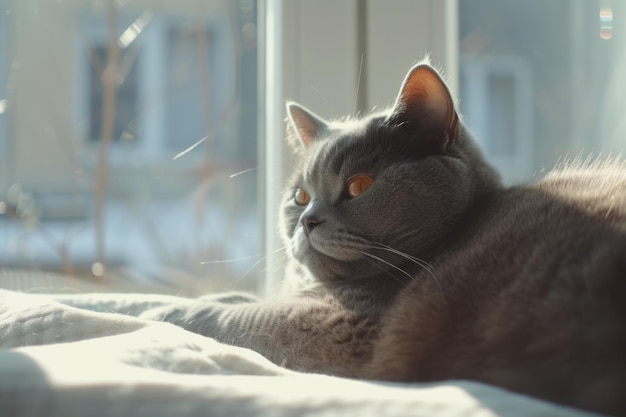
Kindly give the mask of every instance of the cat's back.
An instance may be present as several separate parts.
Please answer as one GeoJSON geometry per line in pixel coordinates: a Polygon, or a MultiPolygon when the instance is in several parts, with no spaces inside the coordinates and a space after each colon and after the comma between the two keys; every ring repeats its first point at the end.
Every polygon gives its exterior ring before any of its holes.
{"type": "Polygon", "coordinates": [[[506,191],[496,206],[499,231],[491,244],[503,246],[498,250],[482,247],[486,263],[492,262],[503,274],[493,274],[503,285],[494,295],[492,307],[485,309],[477,325],[494,343],[480,354],[493,354],[498,365],[479,376],[485,381],[560,402],[621,415],[626,412],[626,401],[621,394],[626,383],[626,165],[618,160],[588,162],[577,161],[557,168],[536,182],[506,191]]]}
{"type": "MultiPolygon", "coordinates": [[[[406,358],[402,368],[394,371],[404,380],[420,379],[435,380],[453,377],[475,379],[560,402],[578,405],[585,408],[625,412],[626,403],[618,394],[626,382],[626,170],[621,162],[611,161],[606,163],[576,164],[561,168],[528,185],[499,190],[477,204],[458,234],[451,238],[451,247],[432,263],[438,283],[420,277],[399,297],[397,307],[389,313],[390,322],[380,349],[406,358]],[[415,338],[407,336],[407,322],[416,329],[415,338]]],[[[390,364],[383,354],[379,363],[390,364]]]]}
{"type": "Polygon", "coordinates": [[[451,251],[442,263],[454,265],[454,258],[460,253],[471,253],[478,257],[487,265],[492,264],[504,269],[502,258],[508,259],[514,264],[510,274],[511,280],[524,282],[533,281],[552,271],[555,277],[566,276],[591,282],[606,278],[626,284],[626,164],[618,160],[589,162],[576,161],[559,166],[540,179],[525,185],[499,190],[478,207],[468,220],[468,227],[457,251],[451,251]],[[610,270],[606,273],[599,272],[608,266],[610,270]]]}
{"type": "Polygon", "coordinates": [[[459,235],[453,238],[458,243],[441,258],[441,266],[444,271],[449,266],[455,268],[470,259],[474,260],[475,268],[480,269],[479,265],[494,266],[493,275],[500,275],[498,271],[504,269],[509,271],[509,278],[501,277],[501,281],[532,281],[548,271],[553,271],[555,276],[564,275],[590,277],[599,275],[599,270],[609,262],[612,266],[611,279],[626,283],[626,201],[626,164],[618,159],[602,161],[586,162],[576,161],[559,166],[540,179],[524,185],[497,190],[482,201],[477,202],[473,211],[467,218],[467,225],[461,227],[459,235]],[[570,271],[568,267],[587,266],[570,271]]]}
{"type": "Polygon", "coordinates": [[[626,164],[618,158],[604,160],[597,160],[592,162],[577,160],[562,164],[550,172],[542,179],[526,187],[527,189],[542,192],[553,199],[555,204],[560,204],[577,208],[593,218],[611,225],[626,232],[626,164]]]}
{"type": "MultiPolygon", "coordinates": [[[[550,312],[568,311],[560,317],[566,323],[584,326],[594,321],[610,320],[619,329],[620,337],[626,336],[626,164],[617,159],[601,161],[587,162],[576,161],[559,166],[541,179],[525,185],[502,190],[486,203],[484,214],[480,213],[466,241],[443,262],[442,271],[449,265],[457,270],[464,261],[456,262],[454,258],[471,259],[474,270],[484,276],[479,279],[487,290],[491,286],[503,312],[516,303],[537,304],[545,311],[528,312],[527,316],[539,320],[550,312]],[[583,315],[590,318],[578,322],[583,315]]],[[[496,316],[500,315],[496,307],[493,311],[496,316]]]]}

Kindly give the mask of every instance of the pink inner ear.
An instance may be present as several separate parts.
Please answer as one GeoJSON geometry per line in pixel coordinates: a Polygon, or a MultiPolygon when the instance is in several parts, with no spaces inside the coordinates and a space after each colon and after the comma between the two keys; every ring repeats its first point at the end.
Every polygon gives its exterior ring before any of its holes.
{"type": "Polygon", "coordinates": [[[452,98],[446,85],[434,69],[426,65],[420,65],[411,70],[404,81],[393,112],[397,116],[406,121],[417,120],[424,127],[441,135],[442,145],[447,147],[456,138],[458,125],[458,117],[455,110],[452,98]]]}
{"type": "Polygon", "coordinates": [[[303,144],[307,147],[312,143],[319,134],[320,126],[312,116],[303,109],[297,106],[293,105],[289,107],[289,112],[291,120],[303,144]]]}

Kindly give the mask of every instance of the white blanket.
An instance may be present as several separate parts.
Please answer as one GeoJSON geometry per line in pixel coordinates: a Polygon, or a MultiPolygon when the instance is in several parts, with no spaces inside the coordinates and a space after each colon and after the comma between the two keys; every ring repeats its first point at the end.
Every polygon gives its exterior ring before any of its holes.
{"type": "Polygon", "coordinates": [[[151,295],[37,295],[0,290],[0,416],[151,416],[364,416],[582,416],[589,415],[476,383],[457,381],[434,384],[398,384],[350,380],[326,376],[296,373],[274,365],[258,354],[249,350],[225,345],[166,323],[151,322],[133,317],[144,310],[180,299],[174,297],[151,295]]]}

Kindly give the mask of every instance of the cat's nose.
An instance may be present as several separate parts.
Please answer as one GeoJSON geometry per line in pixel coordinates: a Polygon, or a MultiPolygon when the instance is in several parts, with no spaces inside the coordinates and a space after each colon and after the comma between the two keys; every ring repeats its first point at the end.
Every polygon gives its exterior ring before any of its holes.
{"type": "Polygon", "coordinates": [[[315,215],[311,213],[310,214],[305,212],[300,218],[300,222],[302,225],[307,236],[308,235],[309,235],[314,228],[323,222],[323,220],[321,220],[315,215]]]}

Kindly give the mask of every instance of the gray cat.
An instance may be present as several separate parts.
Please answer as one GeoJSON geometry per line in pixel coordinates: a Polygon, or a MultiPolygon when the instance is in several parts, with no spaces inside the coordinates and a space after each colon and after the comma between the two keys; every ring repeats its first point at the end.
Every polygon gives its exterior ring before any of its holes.
{"type": "Polygon", "coordinates": [[[355,121],[327,122],[293,102],[287,106],[292,132],[291,141],[300,157],[299,167],[285,190],[282,206],[282,235],[294,272],[315,282],[290,297],[262,302],[244,293],[205,297],[185,306],[163,308],[149,314],[227,343],[252,348],[278,364],[297,370],[350,377],[397,381],[437,381],[454,378],[480,381],[563,404],[613,414],[626,414],[626,168],[619,161],[575,163],[555,171],[533,184],[505,189],[496,173],[484,160],[458,116],[447,86],[432,67],[424,62],[409,70],[393,108],[355,121]]]}

